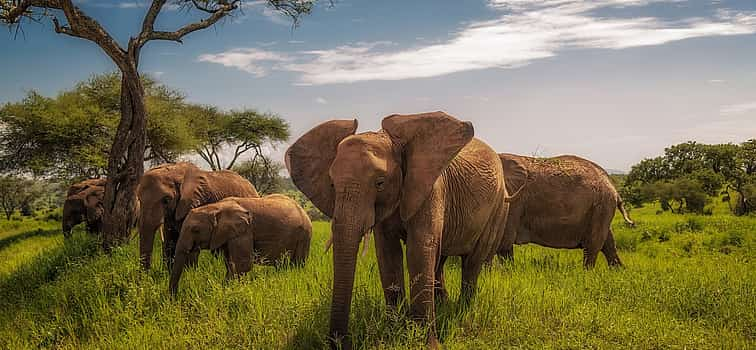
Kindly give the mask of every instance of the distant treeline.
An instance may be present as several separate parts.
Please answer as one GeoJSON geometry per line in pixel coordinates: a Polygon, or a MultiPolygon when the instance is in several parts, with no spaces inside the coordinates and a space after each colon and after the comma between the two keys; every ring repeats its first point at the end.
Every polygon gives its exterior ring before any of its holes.
{"type": "Polygon", "coordinates": [[[727,202],[732,212],[737,215],[742,215],[756,211],[756,138],[739,144],[701,144],[692,141],[671,146],[665,149],[664,155],[644,160],[634,166],[624,180],[620,188],[625,201],[635,206],[640,206],[644,203],[659,201],[663,210],[679,213],[685,212],[702,213],[710,212],[707,206],[714,199],[727,202]]]}

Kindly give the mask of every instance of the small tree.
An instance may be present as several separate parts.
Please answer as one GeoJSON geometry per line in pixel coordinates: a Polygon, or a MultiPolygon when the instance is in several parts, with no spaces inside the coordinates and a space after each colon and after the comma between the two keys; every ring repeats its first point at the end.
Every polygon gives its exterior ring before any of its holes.
{"type": "MultiPolygon", "coordinates": [[[[155,22],[168,0],[153,0],[143,18],[140,33],[130,38],[125,46],[120,45],[99,22],[86,14],[79,6],[74,5],[72,0],[0,0],[0,22],[12,26],[18,26],[23,19],[39,22],[47,17],[52,21],[56,33],[87,40],[99,46],[118,68],[121,73],[120,120],[109,154],[107,172],[108,177],[103,203],[103,246],[107,252],[112,245],[122,243],[128,238],[135,202],[135,190],[144,169],[146,114],[144,87],[139,75],[139,62],[142,48],[149,42],[157,40],[182,43],[185,36],[196,31],[206,29],[239,9],[240,0],[178,0],[174,3],[189,9],[195,9],[206,14],[205,18],[172,31],[155,30],[155,22]]],[[[299,16],[311,10],[313,0],[267,0],[268,5],[292,17],[296,21],[299,16]]]]}
{"type": "Polygon", "coordinates": [[[269,194],[279,192],[282,187],[282,178],[280,174],[284,167],[281,163],[271,161],[266,157],[258,156],[256,154],[254,158],[240,163],[232,169],[253,184],[259,193],[264,194],[269,194]]]}
{"type": "Polygon", "coordinates": [[[200,142],[196,150],[197,154],[214,170],[232,169],[241,156],[249,151],[254,152],[253,161],[259,161],[267,167],[270,163],[263,152],[263,145],[273,146],[288,139],[289,135],[289,124],[277,115],[262,113],[252,110],[224,112],[219,111],[215,108],[206,106],[195,106],[193,112],[197,115],[192,118],[195,131],[200,142]],[[220,155],[225,150],[231,150],[230,160],[224,165],[220,155]]]}
{"type": "Polygon", "coordinates": [[[42,185],[33,180],[12,176],[0,176],[0,205],[8,221],[16,210],[24,208],[25,206],[31,209],[35,201],[40,198],[44,190],[42,185]]]}

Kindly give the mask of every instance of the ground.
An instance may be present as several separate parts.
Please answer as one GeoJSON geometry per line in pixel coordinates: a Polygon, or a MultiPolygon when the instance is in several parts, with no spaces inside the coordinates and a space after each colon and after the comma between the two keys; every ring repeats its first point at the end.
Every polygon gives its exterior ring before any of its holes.
{"type": "MultiPolygon", "coordinates": [[[[459,259],[447,262],[447,281],[451,295],[450,302],[439,305],[438,332],[447,349],[523,348],[626,349],[671,348],[756,348],[756,217],[733,217],[720,210],[713,216],[687,216],[656,212],[658,208],[651,206],[631,211],[638,227],[630,229],[615,217],[614,228],[624,269],[609,269],[602,257],[593,271],[584,271],[579,250],[554,250],[531,245],[515,247],[515,263],[498,262],[481,274],[478,296],[469,307],[458,306],[460,276],[459,259]]],[[[168,296],[168,272],[158,265],[148,274],[139,271],[136,240],[107,257],[98,251],[96,242],[79,228],[70,242],[64,242],[57,222],[40,218],[0,221],[0,348],[118,349],[207,348],[303,349],[323,347],[328,327],[331,277],[331,254],[322,252],[329,228],[327,223],[317,222],[310,258],[303,269],[258,267],[240,281],[225,282],[223,262],[204,252],[197,269],[185,272],[177,298],[168,296]]],[[[385,309],[373,250],[359,262],[350,327],[357,348],[397,349],[422,348],[426,331],[410,322],[402,311],[390,314],[385,309]]],[[[153,261],[160,261],[157,248],[153,261]]]]}

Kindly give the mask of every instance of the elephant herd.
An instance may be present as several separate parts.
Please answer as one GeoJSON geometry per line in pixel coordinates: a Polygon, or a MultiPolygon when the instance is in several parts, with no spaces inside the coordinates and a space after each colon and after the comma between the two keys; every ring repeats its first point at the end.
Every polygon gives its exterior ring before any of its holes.
{"type": "MultiPolygon", "coordinates": [[[[297,139],[286,152],[285,162],[294,183],[331,221],[333,256],[333,282],[329,335],[333,346],[352,347],[347,333],[359,244],[373,231],[380,278],[387,306],[394,309],[409,300],[409,311],[414,320],[429,324],[428,346],[439,346],[435,330],[435,302],[447,299],[443,266],[448,256],[461,256],[461,300],[465,302],[474,297],[479,273],[497,255],[512,260],[514,244],[533,243],[552,248],[583,249],[585,268],[592,268],[600,250],[611,266],[621,266],[610,224],[618,208],[627,224],[633,224],[606,172],[595,163],[575,156],[536,158],[495,152],[488,144],[474,137],[473,125],[439,111],[412,115],[392,115],[383,119],[381,131],[357,133],[357,120],[331,120],[318,125],[297,139]],[[405,261],[409,274],[409,297],[405,296],[405,261]]],[[[186,162],[155,167],[144,174],[137,189],[141,266],[149,270],[155,232],[163,225],[163,261],[171,269],[170,290],[175,293],[183,268],[196,262],[199,249],[209,249],[225,257],[228,278],[250,271],[252,261],[275,261],[286,255],[294,264],[303,265],[309,253],[312,228],[309,218],[294,200],[282,195],[258,196],[254,186],[232,171],[206,171],[186,162]]],[[[67,236],[71,226],[84,219],[89,231],[96,231],[99,225],[98,202],[102,197],[102,180],[91,180],[72,186],[64,210],[63,229],[67,236]]]]}

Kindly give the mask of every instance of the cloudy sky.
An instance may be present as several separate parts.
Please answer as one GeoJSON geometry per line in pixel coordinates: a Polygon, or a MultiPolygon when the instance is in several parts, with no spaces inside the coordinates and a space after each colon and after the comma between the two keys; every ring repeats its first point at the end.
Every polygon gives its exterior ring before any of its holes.
{"type": "MultiPolygon", "coordinates": [[[[143,52],[142,71],[184,91],[191,101],[229,108],[251,107],[280,114],[291,122],[294,137],[326,119],[358,117],[361,130],[377,129],[384,115],[441,110],[474,123],[477,136],[499,151],[544,156],[571,153],[591,158],[607,168],[625,170],[641,159],[659,154],[668,145],[689,140],[704,142],[741,142],[756,137],[756,0],[444,0],[400,1],[338,0],[334,7],[320,6],[294,30],[289,21],[264,6],[264,1],[245,1],[244,12],[212,29],[189,36],[183,44],[151,43],[143,52]]],[[[19,100],[29,88],[50,95],[94,74],[115,69],[105,56],[89,42],[56,35],[50,24],[28,24],[22,34],[0,33],[0,102],[19,100]]],[[[78,1],[123,42],[138,31],[148,1],[78,1]]],[[[158,27],[167,31],[196,17],[168,9],[159,18],[158,27]]]]}

